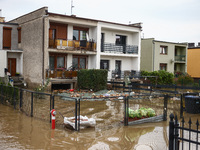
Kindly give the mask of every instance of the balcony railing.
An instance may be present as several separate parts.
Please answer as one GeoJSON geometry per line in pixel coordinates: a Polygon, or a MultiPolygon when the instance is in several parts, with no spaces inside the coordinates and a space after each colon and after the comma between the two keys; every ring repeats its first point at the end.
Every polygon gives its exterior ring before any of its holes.
{"type": "Polygon", "coordinates": [[[55,40],[49,39],[49,48],[65,49],[68,50],[83,50],[92,51],[96,51],[96,43],[92,41],[80,40],[82,41],[70,40],[65,40],[57,39],[55,40]]]}
{"type": "Polygon", "coordinates": [[[175,57],[175,61],[184,62],[186,61],[186,56],[184,55],[176,55],[175,57]]]}
{"type": "Polygon", "coordinates": [[[101,52],[109,53],[122,54],[138,54],[138,46],[134,45],[124,45],[120,44],[122,45],[118,45],[111,43],[103,43],[105,44],[101,44],[101,52]]]}
{"type": "Polygon", "coordinates": [[[68,71],[64,69],[57,69],[53,70],[47,69],[46,72],[46,78],[51,78],[66,79],[70,79],[74,77],[77,77],[77,71],[68,71]]]}

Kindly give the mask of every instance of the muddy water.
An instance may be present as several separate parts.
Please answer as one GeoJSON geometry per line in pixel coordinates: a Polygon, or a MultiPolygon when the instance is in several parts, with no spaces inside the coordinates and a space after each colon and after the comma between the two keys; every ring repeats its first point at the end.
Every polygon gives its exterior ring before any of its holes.
{"type": "MultiPolygon", "coordinates": [[[[27,116],[23,113],[8,106],[0,104],[0,149],[54,149],[87,150],[131,150],[168,150],[168,121],[156,123],[148,123],[140,125],[128,126],[123,126],[123,124],[117,124],[109,128],[90,128],[82,130],[79,132],[72,131],[68,129],[64,129],[63,126],[57,125],[55,130],[51,130],[51,125],[48,121],[34,118],[27,116]]],[[[93,111],[96,107],[100,108],[102,107],[94,105],[93,111]]],[[[108,108],[103,107],[102,113],[105,109],[107,110],[108,108]]],[[[195,117],[195,119],[199,117],[197,114],[195,117]]],[[[89,106],[88,102],[86,105],[89,106]]],[[[190,115],[190,117],[194,115],[190,115]]]]}

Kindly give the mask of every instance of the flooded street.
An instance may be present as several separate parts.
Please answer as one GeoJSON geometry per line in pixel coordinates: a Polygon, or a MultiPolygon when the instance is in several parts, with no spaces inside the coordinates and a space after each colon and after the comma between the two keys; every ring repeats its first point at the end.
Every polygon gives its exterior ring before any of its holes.
{"type": "Polygon", "coordinates": [[[161,149],[167,149],[166,142],[168,142],[167,137],[167,122],[144,124],[145,125],[132,126],[124,127],[123,124],[107,130],[98,130],[91,128],[86,129],[79,132],[72,131],[68,129],[65,129],[61,126],[56,126],[56,130],[51,130],[51,124],[48,122],[33,118],[27,116],[21,112],[10,107],[0,104],[0,119],[1,117],[0,126],[0,149],[70,149],[75,150],[81,149],[85,150],[102,149],[108,150],[113,149],[142,149],[142,148],[158,150],[161,149]]]}
{"type": "MultiPolygon", "coordinates": [[[[38,109],[34,111],[35,117],[31,117],[26,115],[18,110],[14,110],[13,107],[7,106],[0,103],[0,149],[54,149],[87,150],[157,150],[168,150],[168,136],[169,113],[173,112],[172,108],[168,113],[168,120],[156,123],[147,123],[136,125],[124,126],[122,122],[118,121],[123,117],[123,102],[102,101],[104,102],[81,102],[81,114],[86,115],[90,117],[93,116],[97,121],[97,125],[93,128],[89,128],[82,130],[79,132],[73,131],[65,128],[57,122],[55,131],[51,129],[51,125],[49,122],[47,116],[46,120],[41,119],[35,115],[42,115],[44,110],[48,117],[49,110],[44,108],[39,111],[38,109]]],[[[68,110],[73,106],[68,104],[70,103],[64,101],[58,100],[56,103],[57,110],[61,112],[66,116],[67,114],[72,115],[74,113],[65,113],[64,110],[68,110]],[[66,106],[63,104],[66,103],[66,106]]],[[[194,120],[200,116],[198,114],[194,115],[184,113],[187,119],[190,117],[194,120]]],[[[36,105],[43,105],[49,101],[43,100],[39,102],[35,103],[34,108],[39,107],[36,105]]],[[[62,118],[58,113],[55,118],[58,120],[62,120],[62,118]]],[[[169,104],[169,109],[176,105],[173,104],[169,104]]],[[[158,108],[156,112],[159,112],[158,108]]],[[[162,109],[159,110],[162,112],[162,109]]]]}

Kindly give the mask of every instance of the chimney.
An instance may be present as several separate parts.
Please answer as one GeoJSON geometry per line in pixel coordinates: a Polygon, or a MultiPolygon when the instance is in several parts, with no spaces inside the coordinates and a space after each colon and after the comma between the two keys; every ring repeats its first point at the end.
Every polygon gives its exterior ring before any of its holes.
{"type": "Polygon", "coordinates": [[[2,17],[2,10],[0,8],[0,22],[5,22],[5,17],[2,17]]]}
{"type": "Polygon", "coordinates": [[[195,47],[195,43],[188,43],[188,48],[194,48],[195,47]]]}

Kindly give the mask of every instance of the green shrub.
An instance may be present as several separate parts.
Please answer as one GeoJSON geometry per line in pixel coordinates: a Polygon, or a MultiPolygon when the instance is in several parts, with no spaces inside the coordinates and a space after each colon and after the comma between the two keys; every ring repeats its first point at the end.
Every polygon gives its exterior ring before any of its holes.
{"type": "Polygon", "coordinates": [[[158,70],[160,71],[147,72],[149,71],[141,71],[141,76],[154,76],[156,77],[151,77],[147,78],[151,81],[152,84],[157,84],[155,83],[160,84],[171,84],[173,83],[173,79],[174,77],[173,73],[169,73],[169,72],[162,70],[158,70]]]}
{"type": "Polygon", "coordinates": [[[88,90],[92,89],[93,91],[97,91],[101,90],[106,89],[107,81],[107,74],[108,74],[107,70],[101,69],[83,69],[78,71],[77,80],[79,90],[80,89],[86,89],[88,90]]]}
{"type": "Polygon", "coordinates": [[[193,85],[194,83],[194,79],[188,74],[184,74],[186,75],[182,75],[178,76],[177,81],[176,79],[175,84],[188,85],[193,85]]]}

